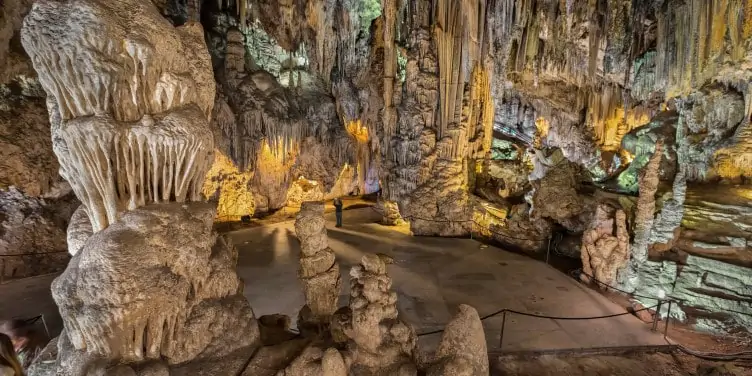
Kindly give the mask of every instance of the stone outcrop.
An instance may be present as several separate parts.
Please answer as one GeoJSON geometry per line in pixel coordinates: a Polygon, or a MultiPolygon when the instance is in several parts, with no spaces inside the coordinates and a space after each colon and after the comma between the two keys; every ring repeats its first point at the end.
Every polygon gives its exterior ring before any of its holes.
{"type": "Polygon", "coordinates": [[[617,209],[611,207],[606,204],[599,204],[590,224],[582,236],[581,256],[584,274],[582,277],[585,282],[590,281],[590,276],[603,283],[613,286],[617,280],[617,273],[622,272],[627,265],[630,256],[629,249],[629,234],[627,228],[626,214],[621,208],[617,209]]]}
{"type": "Polygon", "coordinates": [[[296,217],[295,226],[296,234],[301,244],[301,255],[298,276],[302,283],[306,302],[300,313],[299,326],[319,325],[328,324],[331,316],[337,309],[340,287],[340,274],[339,265],[336,261],[335,254],[328,246],[328,242],[323,202],[304,202],[296,217]]]}
{"type": "Polygon", "coordinates": [[[379,200],[377,203],[377,210],[382,213],[382,219],[381,223],[385,225],[392,226],[400,225],[405,223],[399,211],[399,207],[397,203],[393,201],[383,200],[379,200]]]}
{"type": "Polygon", "coordinates": [[[468,305],[459,305],[459,311],[447,325],[435,354],[436,359],[426,372],[426,376],[473,375],[489,375],[489,360],[487,354],[487,345],[482,323],[476,310],[468,305]]]}
{"type": "Polygon", "coordinates": [[[65,330],[60,340],[58,366],[74,375],[88,360],[100,358],[128,363],[138,363],[149,360],[160,360],[170,365],[225,356],[238,349],[256,344],[259,338],[258,328],[251,309],[241,292],[242,284],[234,270],[237,252],[232,245],[212,231],[214,209],[211,204],[189,204],[170,203],[151,205],[124,213],[119,222],[91,236],[63,274],[53,282],[52,291],[64,321],[65,330]]]}
{"type": "Polygon", "coordinates": [[[0,276],[4,279],[16,278],[33,276],[63,270],[69,259],[67,252],[65,229],[72,214],[78,204],[76,199],[70,194],[57,198],[40,198],[28,197],[14,187],[4,191],[0,191],[0,276]]]}
{"type": "MultiPolygon", "coordinates": [[[[681,264],[670,261],[655,262],[647,261],[640,270],[640,283],[635,293],[644,296],[657,298],[653,300],[640,297],[636,299],[646,306],[652,306],[658,303],[657,299],[670,299],[678,303],[672,305],[671,316],[683,321],[687,320],[689,312],[697,328],[720,333],[740,328],[748,328],[752,326],[752,275],[747,268],[701,257],[689,255],[681,264]]],[[[665,303],[661,312],[664,317],[669,312],[665,303]]]]}
{"type": "Polygon", "coordinates": [[[4,96],[0,87],[0,189],[6,190],[13,185],[26,195],[33,197],[39,197],[48,193],[61,180],[58,174],[59,165],[52,150],[52,142],[48,117],[43,96],[39,97],[37,93],[27,91],[38,90],[38,84],[30,83],[30,87],[23,88],[17,80],[4,89],[9,92],[4,96]]]}
{"type": "Polygon", "coordinates": [[[351,312],[351,320],[344,329],[344,333],[351,341],[347,344],[352,362],[351,373],[358,375],[415,375],[417,370],[413,360],[416,343],[416,336],[413,328],[400,320],[396,305],[397,295],[391,289],[392,281],[386,272],[386,265],[381,258],[373,254],[367,254],[361,259],[361,264],[353,267],[350,273],[351,296],[349,305],[351,312]]]}
{"type": "Polygon", "coordinates": [[[533,190],[532,205],[532,217],[548,218],[562,225],[571,231],[578,232],[584,230],[591,210],[588,206],[587,199],[579,195],[577,191],[578,183],[577,179],[578,171],[577,166],[563,158],[554,168],[550,168],[541,179],[532,181],[533,190]]]}

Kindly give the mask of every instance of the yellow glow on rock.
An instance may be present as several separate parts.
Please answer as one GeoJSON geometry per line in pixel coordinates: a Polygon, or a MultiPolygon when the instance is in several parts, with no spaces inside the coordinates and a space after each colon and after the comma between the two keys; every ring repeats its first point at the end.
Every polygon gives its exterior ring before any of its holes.
{"type": "Polygon", "coordinates": [[[539,147],[542,143],[542,140],[546,138],[548,134],[550,126],[548,121],[544,117],[540,117],[534,121],[537,129],[536,136],[536,143],[539,147]]]}
{"type": "Polygon", "coordinates": [[[649,123],[650,119],[650,114],[645,111],[635,110],[626,111],[622,108],[617,108],[612,115],[594,124],[596,137],[603,151],[615,151],[619,150],[623,137],[632,130],[645,125],[649,123]]]}
{"type": "Polygon", "coordinates": [[[361,143],[365,143],[369,140],[368,129],[361,123],[363,122],[359,119],[348,122],[346,128],[348,132],[357,142],[361,143]]]}
{"type": "Polygon", "coordinates": [[[255,201],[253,195],[250,190],[250,182],[253,177],[253,172],[241,172],[232,161],[232,160],[215,148],[214,155],[214,161],[207,175],[202,188],[202,193],[206,198],[210,198],[219,192],[219,198],[217,208],[217,216],[216,220],[220,222],[227,221],[238,221],[242,215],[252,215],[255,210],[255,201]]]}
{"type": "Polygon", "coordinates": [[[631,154],[631,153],[624,149],[621,149],[619,153],[621,158],[624,163],[624,164],[628,164],[632,162],[634,159],[634,155],[631,154]]]}

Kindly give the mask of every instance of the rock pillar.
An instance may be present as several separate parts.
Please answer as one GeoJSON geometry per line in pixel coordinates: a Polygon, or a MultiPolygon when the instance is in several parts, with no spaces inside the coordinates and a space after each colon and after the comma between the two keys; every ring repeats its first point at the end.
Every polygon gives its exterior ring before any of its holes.
{"type": "Polygon", "coordinates": [[[341,283],[339,266],[336,261],[334,252],[328,247],[326,224],[324,217],[324,203],[317,201],[303,202],[295,222],[295,230],[301,244],[301,255],[298,276],[302,283],[306,300],[306,304],[300,312],[299,324],[304,326],[308,324],[320,324],[328,323],[332,314],[336,311],[341,283]]]}

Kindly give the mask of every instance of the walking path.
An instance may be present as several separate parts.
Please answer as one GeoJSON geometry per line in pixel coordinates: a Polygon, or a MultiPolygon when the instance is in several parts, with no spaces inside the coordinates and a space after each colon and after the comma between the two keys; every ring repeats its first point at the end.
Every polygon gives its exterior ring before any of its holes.
{"type": "MultiPolygon", "coordinates": [[[[544,263],[468,239],[419,237],[410,236],[406,227],[387,227],[375,223],[381,217],[369,208],[344,211],[344,228],[334,228],[334,214],[327,214],[330,247],[335,251],[342,269],[343,279],[340,305],[346,305],[349,292],[349,270],[366,252],[387,254],[394,258],[395,264],[389,266],[389,274],[394,280],[393,288],[399,294],[398,307],[404,320],[412,324],[419,334],[442,328],[451,318],[458,304],[471,304],[483,316],[504,308],[535,314],[562,317],[586,317],[623,313],[624,309],[544,263]]],[[[297,276],[299,245],[294,232],[294,221],[235,231],[229,234],[239,250],[238,274],[246,283],[245,293],[257,316],[283,312],[294,319],[305,300],[297,276]]],[[[597,320],[579,321],[544,319],[508,314],[505,327],[503,350],[512,351],[651,345],[665,345],[662,335],[650,331],[651,326],[630,315],[597,320]]],[[[484,321],[489,349],[498,349],[502,318],[500,314],[484,321]]],[[[440,333],[421,337],[420,341],[430,347],[440,339],[440,333]]]]}
{"type": "MultiPolygon", "coordinates": [[[[334,228],[334,213],[327,214],[330,247],[335,251],[342,268],[343,279],[340,305],[347,304],[349,289],[349,268],[359,262],[365,252],[382,253],[392,256],[396,262],[388,268],[394,282],[393,287],[399,295],[398,307],[404,320],[413,325],[419,334],[443,328],[451,318],[458,304],[471,304],[483,316],[504,308],[542,315],[565,317],[601,316],[624,312],[622,308],[558,271],[541,262],[468,239],[412,237],[407,227],[387,227],[374,223],[381,218],[370,207],[344,211],[344,228],[334,228]]],[[[245,293],[257,316],[282,312],[295,319],[305,300],[297,276],[299,247],[292,221],[233,231],[229,235],[239,249],[238,273],[245,282],[245,293]]],[[[598,320],[580,321],[543,319],[507,314],[503,347],[504,351],[540,350],[664,344],[661,335],[650,331],[650,326],[630,315],[598,320]]],[[[0,283],[0,319],[19,317],[26,318],[44,314],[53,337],[61,331],[61,322],[48,288],[56,275],[46,275],[0,283]]],[[[498,350],[502,316],[498,315],[483,321],[490,350],[498,350]]],[[[431,347],[439,341],[441,334],[420,336],[421,345],[431,347]]]]}

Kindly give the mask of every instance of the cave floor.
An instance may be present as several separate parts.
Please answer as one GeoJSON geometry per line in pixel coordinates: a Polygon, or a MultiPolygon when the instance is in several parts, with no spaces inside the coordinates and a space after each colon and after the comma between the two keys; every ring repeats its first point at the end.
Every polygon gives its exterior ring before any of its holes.
{"type": "MultiPolygon", "coordinates": [[[[346,305],[349,292],[349,267],[359,262],[364,252],[384,253],[393,257],[396,263],[389,266],[389,273],[394,280],[393,287],[399,294],[398,306],[403,319],[413,325],[418,333],[441,329],[451,318],[458,304],[465,303],[474,306],[482,317],[504,308],[544,315],[564,317],[582,317],[606,315],[624,312],[622,307],[544,263],[469,239],[420,237],[410,236],[408,227],[387,227],[378,224],[379,215],[368,207],[344,211],[344,228],[334,228],[334,213],[327,214],[329,242],[342,267],[343,279],[340,305],[346,305]]],[[[245,294],[257,316],[281,312],[294,318],[305,300],[297,276],[299,245],[294,232],[294,221],[289,221],[234,231],[228,234],[239,250],[238,273],[245,282],[245,294]]],[[[505,327],[503,351],[516,351],[647,345],[663,345],[662,336],[650,331],[650,326],[631,315],[598,320],[578,321],[539,319],[508,314],[505,327]]],[[[0,319],[19,317],[29,318],[43,313],[53,338],[60,332],[61,322],[49,289],[56,274],[15,280],[0,284],[0,319]]],[[[483,321],[490,351],[498,350],[502,318],[500,314],[483,321]]],[[[420,337],[421,347],[429,351],[440,341],[440,333],[420,337]]]]}
{"type": "MultiPolygon", "coordinates": [[[[419,334],[442,328],[451,318],[458,304],[465,303],[474,306],[482,317],[504,308],[543,315],[563,317],[592,317],[624,312],[623,308],[544,263],[469,239],[421,237],[410,236],[407,227],[389,227],[378,224],[379,214],[369,208],[344,211],[344,227],[334,228],[334,214],[327,214],[329,245],[336,253],[342,269],[343,279],[340,305],[347,304],[349,289],[349,268],[358,263],[365,252],[388,254],[394,258],[395,263],[389,266],[389,274],[394,279],[393,288],[399,293],[398,306],[403,319],[413,325],[419,334]]],[[[288,314],[296,322],[297,312],[304,303],[302,289],[296,277],[300,249],[294,230],[294,222],[290,221],[236,231],[228,234],[239,249],[238,273],[245,282],[245,294],[257,316],[276,313],[288,314]]],[[[649,345],[664,345],[662,335],[650,332],[651,326],[630,315],[598,320],[579,321],[542,319],[507,314],[503,346],[503,351],[515,351],[649,345]]],[[[484,321],[489,350],[498,349],[502,317],[498,315],[484,321]]],[[[440,333],[420,337],[421,344],[430,351],[440,339],[440,333]]]]}

